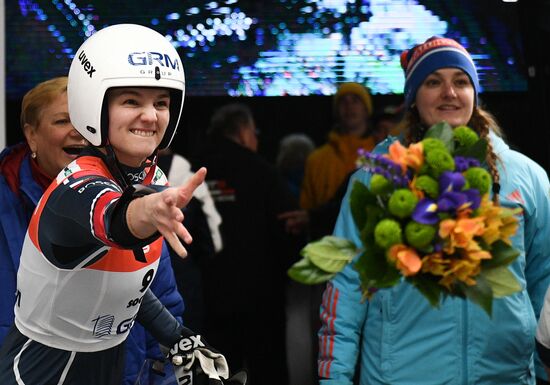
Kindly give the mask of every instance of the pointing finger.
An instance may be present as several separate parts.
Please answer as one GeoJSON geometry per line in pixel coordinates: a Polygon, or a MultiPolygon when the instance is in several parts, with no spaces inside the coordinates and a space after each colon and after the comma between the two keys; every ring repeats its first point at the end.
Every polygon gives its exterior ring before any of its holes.
{"type": "Polygon", "coordinates": [[[179,190],[177,206],[181,208],[185,206],[191,199],[195,190],[199,186],[204,182],[207,171],[205,167],[201,167],[185,184],[178,189],[179,190]]]}

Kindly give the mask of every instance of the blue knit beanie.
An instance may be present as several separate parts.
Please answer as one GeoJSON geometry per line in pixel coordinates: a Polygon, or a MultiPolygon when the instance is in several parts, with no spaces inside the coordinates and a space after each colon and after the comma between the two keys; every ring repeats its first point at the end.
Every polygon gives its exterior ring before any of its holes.
{"type": "Polygon", "coordinates": [[[405,86],[404,91],[405,101],[405,105],[408,109],[414,103],[418,89],[429,75],[439,69],[444,68],[458,68],[465,72],[469,77],[474,88],[476,104],[478,100],[479,82],[475,65],[470,55],[462,45],[452,39],[438,37],[434,36],[423,43],[415,46],[412,49],[404,51],[401,55],[401,65],[405,72],[405,86]]]}

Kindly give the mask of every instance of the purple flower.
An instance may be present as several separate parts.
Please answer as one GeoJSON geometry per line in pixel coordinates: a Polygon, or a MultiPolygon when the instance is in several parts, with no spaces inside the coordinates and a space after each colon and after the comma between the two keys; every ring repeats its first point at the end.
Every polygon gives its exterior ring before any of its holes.
{"type": "Polygon", "coordinates": [[[473,158],[458,156],[454,157],[455,163],[455,167],[456,171],[461,172],[465,171],[469,168],[474,167],[479,167],[480,163],[477,159],[473,158]]]}
{"type": "Polygon", "coordinates": [[[459,156],[457,156],[454,158],[455,162],[455,167],[456,171],[461,172],[465,171],[468,167],[469,162],[468,161],[466,158],[459,156]]]}
{"type": "Polygon", "coordinates": [[[453,191],[457,192],[461,190],[465,184],[465,180],[463,176],[460,172],[454,172],[446,171],[442,173],[439,179],[439,185],[440,193],[450,192],[453,191]]]}
{"type": "Polygon", "coordinates": [[[438,211],[441,212],[456,212],[457,210],[467,208],[475,209],[479,207],[481,199],[478,191],[474,189],[470,189],[461,192],[451,191],[445,192],[439,196],[437,203],[438,211]]]}
{"type": "Polygon", "coordinates": [[[470,208],[474,210],[478,208],[480,205],[481,201],[481,197],[478,189],[469,189],[467,190],[463,190],[465,191],[461,192],[467,196],[467,200],[470,204],[470,208]]]}
{"type": "Polygon", "coordinates": [[[467,196],[463,193],[451,191],[447,191],[440,195],[437,202],[438,212],[453,212],[464,205],[467,201],[467,196]]]}
{"type": "Polygon", "coordinates": [[[439,219],[437,214],[438,208],[437,204],[433,200],[425,198],[418,202],[412,214],[412,219],[419,223],[423,224],[432,225],[438,223],[439,219]]]}
{"type": "Polygon", "coordinates": [[[468,168],[475,167],[480,167],[480,163],[477,159],[473,158],[467,158],[468,160],[468,168]]]}

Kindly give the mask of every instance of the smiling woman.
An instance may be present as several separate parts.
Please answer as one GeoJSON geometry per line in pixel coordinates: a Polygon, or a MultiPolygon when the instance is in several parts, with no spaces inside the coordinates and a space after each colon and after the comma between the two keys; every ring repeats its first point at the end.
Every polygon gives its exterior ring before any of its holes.
{"type": "Polygon", "coordinates": [[[42,172],[53,179],[62,168],[75,158],[86,144],[86,140],[75,130],[70,121],[67,104],[67,77],[59,77],[43,83],[35,88],[24,97],[22,104],[21,124],[26,139],[32,153],[32,157],[36,162],[42,172]]]}
{"type": "Polygon", "coordinates": [[[129,166],[138,167],[153,153],[159,145],[165,133],[170,117],[170,93],[164,89],[146,88],[115,88],[107,92],[107,102],[109,110],[109,141],[113,147],[116,155],[120,162],[129,166]]]}
{"type": "MultiPolygon", "coordinates": [[[[518,257],[506,266],[519,282],[521,290],[511,295],[493,301],[491,318],[476,304],[458,297],[445,297],[435,310],[418,290],[429,287],[398,278],[394,287],[379,285],[374,288],[376,295],[367,300],[362,295],[360,282],[380,273],[386,280],[390,276],[379,263],[355,265],[369,257],[360,257],[364,250],[331,279],[324,293],[321,315],[319,373],[321,385],[351,385],[356,369],[360,367],[359,384],[457,384],[474,383],[479,385],[510,384],[534,385],[537,377],[546,378],[543,368],[535,360],[535,330],[544,295],[550,283],[550,254],[547,246],[550,235],[550,200],[548,193],[550,186],[546,172],[532,160],[508,147],[500,135],[499,127],[492,115],[481,106],[477,95],[480,90],[477,71],[470,55],[462,45],[451,39],[434,37],[402,53],[401,63],[405,73],[405,106],[407,110],[402,125],[405,133],[398,138],[389,137],[375,148],[376,159],[386,160],[396,156],[399,140],[411,148],[416,145],[429,147],[429,139],[423,139],[432,124],[446,121],[450,127],[448,137],[457,136],[466,141],[465,124],[488,145],[481,153],[482,166],[472,173],[465,171],[470,188],[484,185],[483,191],[490,190],[491,203],[515,209],[518,231],[510,240],[511,246],[520,252],[518,257]]],[[[432,282],[445,285],[456,272],[467,278],[475,264],[460,266],[453,257],[415,259],[399,245],[397,249],[382,255],[383,261],[398,267],[400,262],[407,274],[414,268],[423,272],[444,271],[443,266],[454,266],[432,282]]],[[[361,246],[368,230],[356,228],[354,220],[358,215],[351,202],[361,201],[351,187],[342,203],[334,234],[361,246]]],[[[404,244],[399,233],[408,222],[384,219],[386,223],[378,236],[381,247],[391,235],[395,244],[404,244]]],[[[372,189],[381,188],[380,179],[375,180],[376,169],[359,169],[352,177],[349,186],[359,182],[372,189]]],[[[432,158],[431,169],[452,170],[465,160],[439,151],[440,156],[432,158]]],[[[434,256],[445,246],[444,239],[456,222],[443,220],[435,235],[438,245],[428,251],[434,256]]],[[[460,194],[438,175],[429,189],[436,194],[460,194]]],[[[411,234],[425,222],[427,218],[416,217],[411,223],[411,234]]],[[[441,210],[446,202],[438,202],[423,211],[433,213],[435,208],[441,210]]],[[[474,228],[471,221],[470,228],[455,226],[462,237],[474,228]]],[[[368,211],[365,218],[369,222],[378,220],[376,211],[368,211]]],[[[453,242],[462,255],[467,255],[466,242],[458,247],[454,237],[453,242]]],[[[495,262],[498,251],[495,246],[491,251],[490,262],[495,262]]],[[[418,197],[404,189],[410,198],[402,201],[409,203],[418,197]]],[[[494,212],[483,215],[490,220],[498,220],[494,212]]],[[[447,213],[439,213],[436,219],[448,219],[447,213]]],[[[420,242],[413,234],[406,242],[420,242]]],[[[477,227],[479,236],[486,228],[477,227]]],[[[465,286],[470,289],[476,282],[470,282],[465,286]]],[[[402,207],[396,215],[403,218],[402,207]]],[[[409,237],[405,226],[404,238],[409,237]]]]}
{"type": "Polygon", "coordinates": [[[225,357],[213,352],[200,336],[183,327],[156,296],[152,289],[163,257],[168,251],[163,245],[164,238],[181,257],[187,255],[181,239],[190,244],[192,238],[183,224],[183,209],[192,197],[194,191],[204,180],[206,169],[202,168],[181,186],[169,187],[165,176],[156,163],[158,149],[168,147],[175,133],[181,113],[185,86],[183,66],[175,49],[162,35],[146,27],[130,24],[122,24],[108,27],[94,34],[78,49],[69,71],[67,91],[70,118],[75,127],[91,144],[52,181],[32,214],[23,245],[17,277],[17,302],[15,308],[15,326],[10,331],[0,352],[0,383],[4,385],[47,383],[70,385],[121,385],[124,366],[125,343],[136,320],[163,346],[172,347],[170,359],[175,363],[185,362],[198,371],[202,364],[215,369],[199,371],[203,375],[227,378],[229,374],[225,357]],[[160,71],[158,62],[137,63],[128,59],[134,52],[160,52],[179,64],[169,71],[160,71]],[[203,342],[181,351],[189,340],[203,342]]]}
{"type": "Polygon", "coordinates": [[[0,155],[0,229],[0,291],[6,294],[0,297],[0,346],[13,322],[15,297],[7,294],[16,292],[16,274],[19,263],[20,251],[31,214],[43,192],[62,168],[75,158],[87,142],[73,127],[69,118],[67,103],[67,77],[58,77],[39,84],[27,93],[23,99],[20,121],[27,141],[5,149],[0,155]]]}
{"type": "Polygon", "coordinates": [[[422,122],[426,127],[430,127],[435,124],[442,121],[446,121],[453,127],[467,124],[472,116],[475,96],[475,91],[471,81],[467,74],[460,69],[452,68],[444,68],[436,71],[429,75],[419,88],[417,94],[417,107],[419,111],[424,111],[422,115],[422,122]]]}

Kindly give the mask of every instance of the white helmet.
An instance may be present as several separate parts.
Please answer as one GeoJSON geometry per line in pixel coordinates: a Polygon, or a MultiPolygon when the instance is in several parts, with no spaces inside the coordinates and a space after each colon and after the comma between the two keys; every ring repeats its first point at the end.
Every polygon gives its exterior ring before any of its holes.
{"type": "Polygon", "coordinates": [[[183,65],[176,50],[167,39],[157,32],[144,26],[132,24],[120,24],[107,27],[95,33],[81,45],[72,61],[69,72],[67,89],[69,114],[75,129],[94,146],[104,146],[108,141],[108,115],[105,100],[106,91],[113,87],[157,87],[169,89],[171,94],[170,107],[170,121],[158,149],[167,148],[175,134],[182,111],[185,88],[185,79],[183,65]]]}

